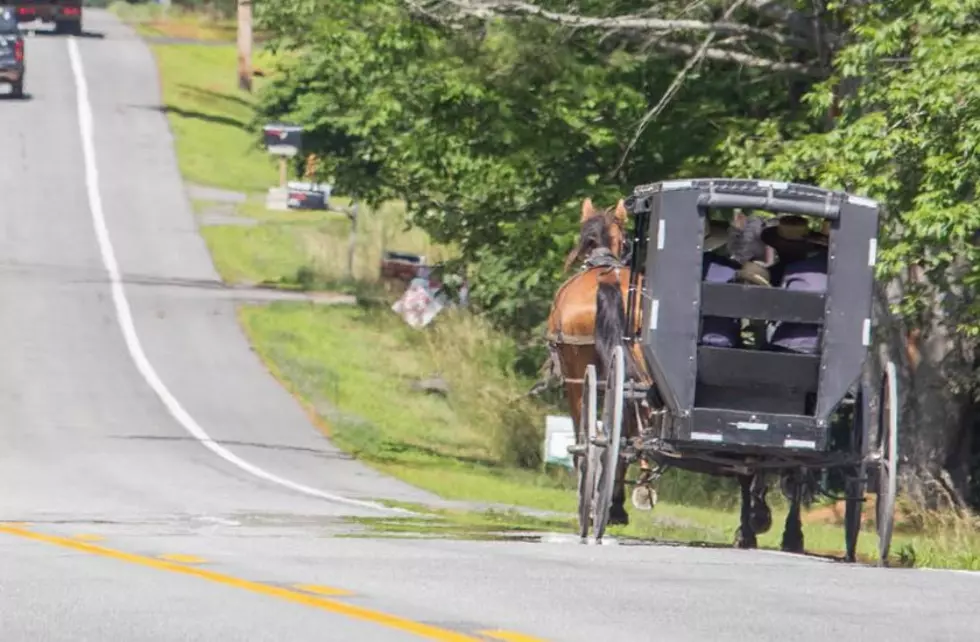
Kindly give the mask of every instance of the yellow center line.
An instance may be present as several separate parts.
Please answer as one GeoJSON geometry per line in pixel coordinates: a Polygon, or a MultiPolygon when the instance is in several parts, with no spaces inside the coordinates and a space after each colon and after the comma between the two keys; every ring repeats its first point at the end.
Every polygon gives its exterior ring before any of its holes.
{"type": "Polygon", "coordinates": [[[16,527],[0,525],[0,533],[14,536],[159,570],[196,577],[216,583],[320,609],[351,618],[368,622],[439,642],[482,642],[480,638],[374,610],[298,591],[239,578],[199,568],[108,548],[68,538],[34,532],[16,527]]]}
{"type": "Polygon", "coordinates": [[[304,584],[295,584],[292,588],[308,593],[324,596],[331,596],[335,597],[342,596],[352,596],[353,592],[343,589],[332,587],[318,585],[304,584]]]}

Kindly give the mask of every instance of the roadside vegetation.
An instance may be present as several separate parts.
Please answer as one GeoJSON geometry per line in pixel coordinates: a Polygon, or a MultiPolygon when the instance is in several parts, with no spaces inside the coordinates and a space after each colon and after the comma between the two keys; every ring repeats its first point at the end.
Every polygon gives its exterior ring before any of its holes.
{"type": "MultiPolygon", "coordinates": [[[[556,272],[575,232],[574,204],[587,194],[603,202],[617,191],[608,185],[592,185],[584,177],[550,177],[576,186],[575,193],[548,196],[565,205],[527,220],[479,221],[494,208],[477,204],[466,222],[447,217],[420,225],[419,206],[436,203],[435,178],[417,166],[369,170],[343,155],[378,151],[345,147],[355,140],[381,141],[384,131],[340,134],[342,114],[319,115],[330,124],[314,136],[324,157],[323,169],[340,177],[336,184],[362,196],[353,271],[346,265],[351,223],[343,213],[265,210],[265,190],[279,181],[276,165],[258,145],[254,125],[277,108],[299,118],[323,106],[308,100],[300,108],[295,88],[276,83],[278,66],[289,53],[258,53],[255,95],[237,90],[234,48],[227,13],[116,4],[113,9],[149,40],[159,63],[165,105],[175,137],[180,168],[188,183],[241,192],[244,200],[230,204],[198,198],[193,202],[217,268],[227,281],[287,288],[342,290],[360,295],[357,307],[333,307],[286,303],[241,307],[240,319],[258,354],[284,385],[323,420],[319,424],[338,445],[374,467],[448,498],[507,504],[572,513],[575,501],[573,481],[567,471],[545,468],[541,462],[544,416],[568,413],[557,397],[528,397],[543,355],[534,338],[558,277],[556,272]],[[424,331],[410,330],[389,308],[392,299],[377,280],[378,264],[384,249],[423,253],[435,260],[460,257],[481,263],[477,301],[481,314],[449,309],[424,331]],[[369,187],[382,178],[394,182],[408,176],[433,189],[408,206],[389,185],[369,187]],[[417,381],[437,376],[448,384],[443,394],[418,390],[417,381]],[[165,44],[154,41],[160,37],[202,39],[203,44],[165,44]],[[235,221],[210,223],[216,212],[235,221]],[[454,226],[467,226],[474,237],[464,237],[454,226]]],[[[651,515],[631,510],[632,525],[613,534],[729,545],[738,521],[732,483],[670,472],[660,487],[661,502],[651,515]]],[[[967,509],[926,511],[904,500],[892,548],[896,563],[980,569],[978,522],[967,509]]],[[[468,168],[463,151],[441,157],[464,182],[484,177],[483,192],[466,198],[496,200],[505,209],[503,182],[524,180],[516,174],[526,160],[510,154],[507,168],[483,158],[468,168]]],[[[515,512],[479,514],[442,512],[444,528],[462,530],[571,530],[573,520],[530,518],[515,512]]],[[[808,550],[839,555],[843,547],[842,510],[820,503],[804,519],[808,550]]],[[[367,42],[338,42],[347,36],[321,24],[315,34],[325,45],[348,46],[352,50],[332,57],[350,62],[367,42]]],[[[786,510],[774,490],[774,528],[759,540],[761,546],[778,547],[786,510]]],[[[485,95],[471,94],[473,78],[456,77],[461,107],[473,112],[485,95]]],[[[679,155],[677,173],[694,170],[698,131],[692,131],[679,155]]],[[[873,558],[877,539],[870,530],[861,538],[861,554],[873,558]]],[[[390,104],[374,103],[375,125],[390,115],[390,104]]],[[[341,22],[358,10],[340,2],[334,20],[341,22]]],[[[632,171],[653,177],[665,167],[632,167],[632,171]]],[[[387,137],[399,149],[408,143],[393,134],[387,137]]],[[[334,80],[324,69],[315,70],[326,84],[334,80]]],[[[442,149],[455,149],[456,142],[443,138],[442,149]]],[[[408,523],[394,528],[409,531],[422,526],[408,523]]],[[[644,152],[663,158],[668,148],[644,152]]],[[[368,20],[364,39],[378,26],[368,20]]],[[[368,104],[380,96],[358,95],[368,104]]],[[[337,206],[351,201],[338,196],[337,206]]]]}

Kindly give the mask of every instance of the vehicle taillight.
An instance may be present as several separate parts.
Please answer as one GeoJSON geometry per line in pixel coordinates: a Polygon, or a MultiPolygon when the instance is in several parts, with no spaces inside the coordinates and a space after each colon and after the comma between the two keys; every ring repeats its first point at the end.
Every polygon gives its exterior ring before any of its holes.
{"type": "Polygon", "coordinates": [[[24,44],[22,40],[16,40],[14,46],[14,55],[17,62],[22,62],[24,58],[24,44]]]}
{"type": "Polygon", "coordinates": [[[76,7],[66,7],[62,10],[64,15],[70,15],[74,16],[80,14],[80,9],[76,7]]]}

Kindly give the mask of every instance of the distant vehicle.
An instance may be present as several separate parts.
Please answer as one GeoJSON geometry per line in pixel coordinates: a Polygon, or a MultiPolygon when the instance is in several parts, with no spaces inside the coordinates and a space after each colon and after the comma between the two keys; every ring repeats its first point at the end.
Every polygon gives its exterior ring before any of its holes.
{"type": "Polygon", "coordinates": [[[18,98],[23,96],[25,71],[25,46],[24,39],[19,29],[17,20],[13,12],[9,9],[0,9],[0,95],[10,95],[18,98]]]}
{"type": "Polygon", "coordinates": [[[82,8],[83,0],[13,0],[7,3],[16,16],[18,23],[29,23],[34,22],[53,23],[57,34],[82,35],[82,8]]]}

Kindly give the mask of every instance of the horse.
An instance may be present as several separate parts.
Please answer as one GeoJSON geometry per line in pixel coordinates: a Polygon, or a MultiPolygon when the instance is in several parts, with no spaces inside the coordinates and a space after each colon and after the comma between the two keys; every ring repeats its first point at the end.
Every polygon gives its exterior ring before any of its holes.
{"type": "MultiPolygon", "coordinates": [[[[550,355],[549,364],[563,382],[566,397],[579,443],[586,437],[581,432],[581,406],[585,373],[588,365],[595,364],[600,378],[608,372],[608,363],[602,358],[611,352],[611,345],[596,347],[597,336],[610,337],[609,331],[597,332],[597,323],[610,323],[597,317],[597,300],[602,284],[610,285],[624,297],[629,290],[630,272],[624,258],[629,244],[626,235],[627,213],[622,199],[615,206],[597,211],[589,197],[582,201],[579,243],[567,256],[564,266],[566,273],[576,261],[584,262],[583,269],[563,283],[555,293],[547,323],[547,336],[550,355]]],[[[625,466],[621,464],[617,471],[609,524],[628,525],[629,518],[625,508],[625,466]]],[[[626,374],[642,382],[645,372],[633,366],[626,374]]],[[[635,431],[636,424],[628,419],[627,434],[635,431]]],[[[635,365],[635,361],[628,358],[628,363],[635,365]]]]}

